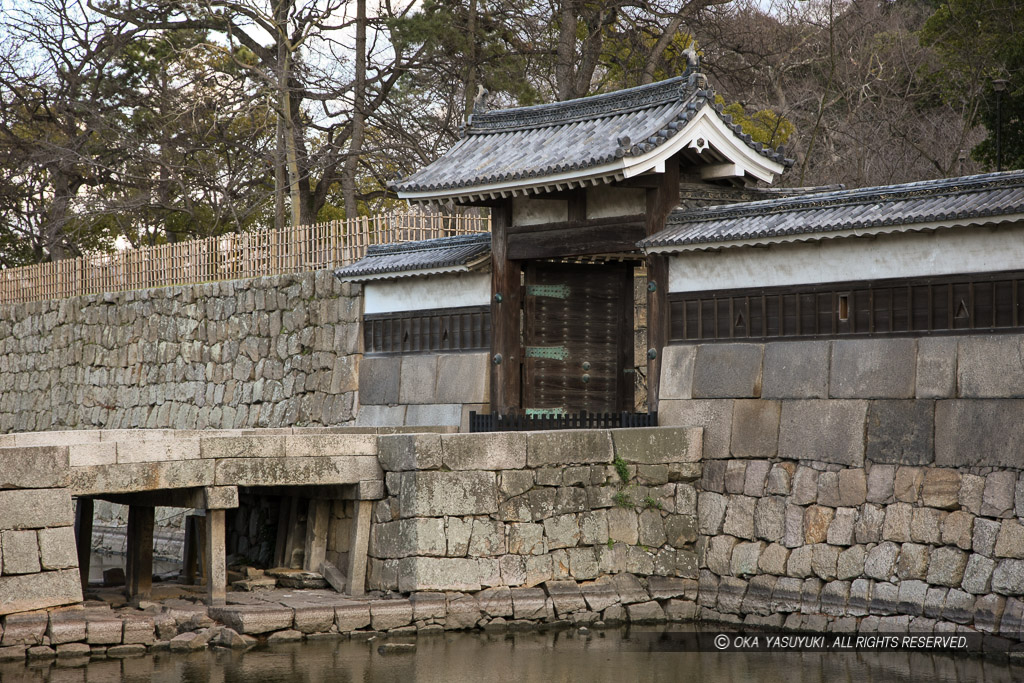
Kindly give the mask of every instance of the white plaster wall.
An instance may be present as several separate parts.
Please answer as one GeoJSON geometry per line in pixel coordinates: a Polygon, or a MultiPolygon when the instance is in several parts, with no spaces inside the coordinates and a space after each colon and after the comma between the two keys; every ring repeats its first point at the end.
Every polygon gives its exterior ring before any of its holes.
{"type": "Polygon", "coordinates": [[[558,222],[564,222],[568,220],[568,200],[537,199],[522,197],[513,198],[513,210],[512,225],[534,225],[558,222]]]}
{"type": "Polygon", "coordinates": [[[1011,270],[1024,269],[1024,223],[1006,226],[953,228],[934,231],[883,235],[873,238],[826,239],[818,242],[777,244],[769,247],[736,247],[715,252],[705,251],[680,253],[671,256],[669,266],[669,291],[683,292],[793,285],[1011,270]]]}
{"type": "Polygon", "coordinates": [[[371,281],[364,284],[365,314],[483,305],[490,304],[490,273],[472,272],[412,277],[383,281],[371,281]]]}
{"type": "Polygon", "coordinates": [[[608,186],[594,188],[588,188],[586,198],[586,213],[588,219],[594,219],[641,214],[646,213],[646,191],[641,188],[620,188],[608,186]]]}

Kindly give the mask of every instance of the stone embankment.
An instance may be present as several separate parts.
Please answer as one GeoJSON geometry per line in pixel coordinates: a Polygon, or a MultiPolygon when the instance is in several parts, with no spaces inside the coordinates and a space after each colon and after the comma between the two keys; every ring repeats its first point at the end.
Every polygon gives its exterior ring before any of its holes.
{"type": "Polygon", "coordinates": [[[227,606],[209,607],[199,602],[180,598],[116,609],[101,601],[87,601],[83,606],[5,616],[0,631],[0,661],[72,661],[87,658],[124,658],[158,651],[191,652],[212,647],[243,649],[260,644],[332,637],[402,636],[477,628],[493,631],[579,626],[610,627],[626,623],[655,623],[691,620],[696,610],[696,580],[667,577],[642,578],[627,573],[588,582],[549,581],[532,588],[493,587],[472,593],[454,592],[419,592],[406,597],[380,595],[357,599],[322,590],[272,590],[232,595],[227,606]]]}

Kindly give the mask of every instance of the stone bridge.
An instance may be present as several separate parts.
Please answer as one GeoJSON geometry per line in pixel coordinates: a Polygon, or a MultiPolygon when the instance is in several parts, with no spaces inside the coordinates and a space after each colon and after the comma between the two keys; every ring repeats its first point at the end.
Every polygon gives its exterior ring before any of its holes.
{"type": "MultiPolygon", "coordinates": [[[[88,580],[94,499],[129,505],[127,582],[128,594],[144,598],[151,588],[155,506],[205,509],[204,526],[194,530],[199,539],[188,545],[199,550],[211,604],[223,603],[225,584],[225,510],[238,507],[239,489],[320,500],[357,500],[349,536],[347,584],[354,593],[364,585],[371,502],[384,496],[384,477],[377,458],[378,433],[397,431],[384,428],[286,428],[249,430],[111,430],[0,434],[0,532],[8,570],[0,570],[0,614],[46,606],[68,602],[88,580]]],[[[279,534],[277,555],[286,554],[290,543],[304,550],[304,568],[320,571],[325,555],[329,506],[311,505],[305,538],[292,538],[293,534],[279,534]]],[[[282,518],[284,529],[295,519],[282,518]]]]}

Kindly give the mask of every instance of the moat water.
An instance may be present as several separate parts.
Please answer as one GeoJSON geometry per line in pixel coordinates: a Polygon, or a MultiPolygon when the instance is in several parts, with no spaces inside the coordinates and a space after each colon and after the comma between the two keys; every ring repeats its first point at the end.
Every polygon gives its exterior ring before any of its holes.
{"type": "Polygon", "coordinates": [[[678,681],[717,683],[752,681],[790,683],[884,683],[904,681],[954,682],[979,681],[1007,683],[1024,680],[1024,667],[975,658],[902,652],[805,653],[724,652],[641,652],[651,629],[642,632],[625,629],[594,631],[585,636],[573,631],[499,634],[454,632],[418,637],[414,652],[382,655],[378,650],[382,642],[342,639],[278,645],[241,652],[210,650],[188,655],[161,653],[122,660],[95,660],[74,669],[51,663],[32,665],[0,665],[0,680],[194,683],[345,682],[479,683],[485,681],[511,681],[608,683],[678,681]]]}

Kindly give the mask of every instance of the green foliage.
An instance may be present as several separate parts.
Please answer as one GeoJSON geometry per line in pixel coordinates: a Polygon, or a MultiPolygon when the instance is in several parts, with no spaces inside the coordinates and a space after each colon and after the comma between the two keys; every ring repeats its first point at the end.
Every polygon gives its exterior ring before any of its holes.
{"type": "Polygon", "coordinates": [[[997,100],[1001,100],[1001,140],[1003,168],[1024,168],[1024,4],[1013,0],[950,0],[939,5],[925,24],[920,34],[922,43],[936,50],[942,62],[931,76],[945,85],[943,92],[948,101],[969,97],[976,100],[978,121],[988,130],[988,137],[973,149],[972,156],[992,169],[996,168],[996,142],[998,121],[997,100]],[[1005,92],[997,97],[992,83],[997,79],[1009,80],[1005,92]]]}
{"type": "Polygon", "coordinates": [[[617,454],[613,462],[614,467],[620,479],[623,484],[628,484],[630,476],[628,463],[619,456],[617,454]]]}
{"type": "Polygon", "coordinates": [[[615,541],[611,538],[609,538],[607,542],[607,546],[609,550],[612,550],[614,546],[615,541]]]}
{"type": "Polygon", "coordinates": [[[774,148],[786,144],[795,131],[795,125],[786,118],[769,109],[763,109],[748,115],[741,103],[735,102],[725,105],[725,99],[720,95],[715,95],[716,104],[724,106],[723,113],[731,116],[734,123],[740,125],[744,133],[751,135],[752,139],[769,147],[774,148]]]}
{"type": "Polygon", "coordinates": [[[632,508],[634,505],[632,498],[627,490],[620,490],[614,495],[612,500],[617,507],[624,508],[632,508]]]}
{"type": "Polygon", "coordinates": [[[648,509],[652,509],[663,510],[663,506],[661,502],[649,495],[643,499],[641,503],[644,508],[648,509]]]}

